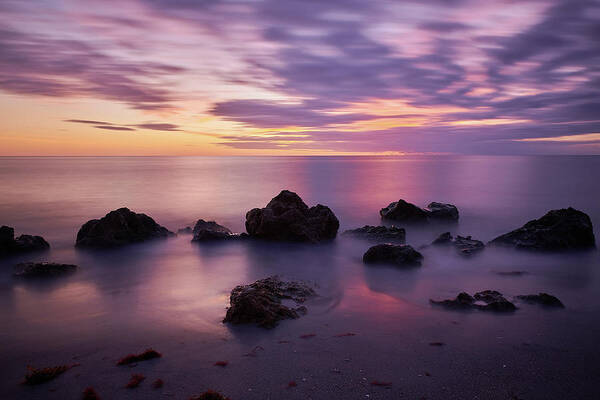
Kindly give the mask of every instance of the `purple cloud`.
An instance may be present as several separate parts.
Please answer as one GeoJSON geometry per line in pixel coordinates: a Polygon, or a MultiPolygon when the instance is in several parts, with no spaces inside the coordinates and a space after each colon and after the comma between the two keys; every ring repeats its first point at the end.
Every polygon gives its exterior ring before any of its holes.
{"type": "Polygon", "coordinates": [[[0,57],[3,61],[0,65],[0,89],[18,94],[66,97],[93,97],[127,103],[134,108],[145,109],[162,109],[169,108],[173,97],[169,90],[163,87],[143,82],[143,80],[156,79],[173,72],[175,67],[158,63],[137,63],[125,62],[105,54],[100,50],[83,41],[62,39],[55,39],[13,30],[4,29],[0,31],[0,57]]]}
{"type": "MultiPolygon", "coordinates": [[[[308,0],[206,1],[184,0],[92,0],[67,12],[54,0],[48,0],[39,11],[25,1],[2,4],[0,39],[0,91],[28,96],[83,97],[114,101],[153,116],[139,119],[145,121],[163,117],[158,113],[181,107],[182,115],[197,113],[245,125],[232,124],[232,134],[220,136],[222,146],[253,149],[295,148],[338,151],[499,152],[517,153],[555,150],[562,145],[518,141],[524,138],[549,137],[599,132],[600,83],[600,5],[597,0],[503,1],[448,0],[399,2],[346,0],[316,1],[308,0]],[[424,126],[357,131],[338,127],[384,118],[419,116],[417,109],[433,110],[423,114],[424,126]],[[399,101],[411,109],[380,113],[376,106],[341,114],[338,110],[381,100],[399,101]],[[280,129],[279,133],[258,137],[247,134],[247,128],[280,129]],[[493,120],[522,121],[516,124],[482,125],[493,120]],[[286,126],[306,127],[306,132],[284,132],[286,126]],[[211,104],[203,110],[192,110],[200,100],[211,104]],[[481,126],[460,125],[461,121],[480,122],[481,126]],[[434,111],[459,108],[460,112],[434,111]]],[[[174,123],[132,121],[126,125],[71,119],[103,129],[177,131],[181,128],[174,123]]]]}

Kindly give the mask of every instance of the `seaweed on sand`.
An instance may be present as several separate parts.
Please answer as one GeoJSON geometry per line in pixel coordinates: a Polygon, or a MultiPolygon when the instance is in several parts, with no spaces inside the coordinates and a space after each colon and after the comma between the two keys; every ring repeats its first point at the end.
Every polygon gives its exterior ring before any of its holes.
{"type": "Polygon", "coordinates": [[[133,363],[162,357],[162,354],[156,351],[150,348],[139,354],[129,354],[122,358],[117,362],[117,365],[125,365],[133,363]]]}
{"type": "Polygon", "coordinates": [[[131,389],[138,387],[145,379],[145,376],[141,374],[132,374],[130,380],[125,387],[131,389]]]}
{"type": "Polygon", "coordinates": [[[27,365],[28,372],[24,378],[23,384],[30,385],[35,385],[47,382],[55,378],[73,367],[80,365],[78,364],[71,365],[63,365],[51,367],[41,368],[35,368],[27,365]]]}
{"type": "Polygon", "coordinates": [[[188,400],[229,400],[229,398],[225,397],[221,394],[212,390],[209,390],[197,396],[193,396],[188,400]]]}

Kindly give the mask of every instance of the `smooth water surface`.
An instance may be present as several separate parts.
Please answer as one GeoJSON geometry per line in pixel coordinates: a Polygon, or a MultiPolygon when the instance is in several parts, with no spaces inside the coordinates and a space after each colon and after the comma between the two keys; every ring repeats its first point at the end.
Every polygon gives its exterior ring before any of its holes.
{"type": "Polygon", "coordinates": [[[319,203],[330,206],[341,222],[340,232],[367,224],[380,225],[379,209],[401,198],[423,207],[433,200],[456,204],[460,211],[459,224],[407,227],[407,243],[418,249],[445,231],[472,236],[485,242],[553,209],[571,206],[588,213],[596,227],[600,226],[600,157],[534,157],[424,156],[420,157],[246,157],[0,158],[0,224],[14,226],[16,233],[41,234],[52,244],[51,252],[0,260],[0,373],[1,398],[78,399],[83,388],[93,385],[103,398],[185,398],[213,387],[234,399],[298,398],[389,399],[595,399],[600,398],[597,343],[600,332],[600,254],[596,251],[561,255],[535,254],[491,247],[471,258],[463,258],[450,249],[423,247],[424,266],[407,270],[362,265],[361,256],[372,243],[339,235],[335,242],[317,245],[241,241],[197,245],[186,235],[97,253],[73,249],[76,232],[83,223],[122,206],[147,214],[174,232],[198,219],[212,220],[243,233],[245,211],[263,206],[283,188],[297,192],[309,206],[319,203]],[[283,322],[273,331],[250,327],[231,328],[221,323],[232,287],[275,274],[317,283],[320,296],[307,303],[309,314],[298,320],[283,322]],[[543,291],[556,295],[567,305],[563,311],[523,304],[511,315],[445,311],[431,307],[428,301],[493,288],[509,297],[543,291]],[[67,277],[40,281],[24,281],[10,276],[15,262],[41,260],[79,264],[81,270],[67,277]],[[52,382],[32,388],[19,385],[27,365],[42,366],[76,363],[82,364],[52,382]],[[141,363],[132,369],[113,365],[120,356],[152,347],[164,353],[163,359],[141,363]],[[135,391],[122,388],[133,371],[146,374],[147,382],[135,391]],[[151,389],[150,382],[158,377],[166,381],[163,389],[151,389]],[[499,271],[526,271],[523,276],[501,276],[499,271]],[[392,382],[388,388],[370,385],[373,380],[392,382]],[[225,369],[212,365],[219,360],[230,361],[225,369]],[[308,340],[298,337],[307,333],[317,334],[308,340]],[[445,346],[429,346],[430,342],[444,342],[445,346]],[[348,331],[357,335],[335,337],[348,331]]]}

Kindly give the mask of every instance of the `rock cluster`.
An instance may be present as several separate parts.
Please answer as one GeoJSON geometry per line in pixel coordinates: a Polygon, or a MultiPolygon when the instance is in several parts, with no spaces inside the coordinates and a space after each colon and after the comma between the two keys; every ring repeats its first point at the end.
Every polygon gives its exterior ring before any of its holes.
{"type": "Polygon", "coordinates": [[[297,305],[303,303],[309,297],[316,295],[315,291],[307,285],[299,282],[289,282],[283,281],[276,276],[272,276],[247,285],[236,286],[232,291],[230,297],[230,304],[223,322],[235,324],[256,324],[265,328],[271,328],[276,326],[281,319],[295,319],[306,312],[306,307],[300,306],[295,308],[283,304],[281,300],[289,300],[297,305]]]}
{"type": "Polygon", "coordinates": [[[450,299],[438,301],[429,299],[431,304],[445,307],[451,309],[476,309],[484,311],[505,312],[511,312],[516,310],[517,308],[513,303],[504,298],[500,292],[492,290],[487,290],[475,293],[473,297],[465,292],[459,293],[455,299],[450,299]]]}
{"type": "Polygon", "coordinates": [[[257,208],[250,210],[246,215],[246,229],[250,237],[270,240],[289,241],[310,242],[314,243],[334,239],[339,228],[339,221],[333,212],[327,207],[320,204],[309,208],[296,193],[284,190],[269,202],[266,207],[261,209],[257,208]]]}
{"type": "Polygon", "coordinates": [[[425,208],[421,208],[404,200],[401,199],[396,202],[392,202],[387,207],[380,209],[380,216],[384,219],[413,223],[418,222],[425,222],[429,220],[457,221],[459,217],[458,210],[455,205],[436,202],[432,202],[425,208]]]}
{"type": "Polygon", "coordinates": [[[77,265],[48,262],[28,262],[16,264],[13,275],[24,277],[49,277],[67,274],[73,272],[78,268],[77,265]]]}
{"type": "Polygon", "coordinates": [[[389,227],[383,226],[374,226],[366,225],[360,228],[350,230],[346,230],[343,234],[362,238],[375,241],[381,240],[384,241],[391,241],[400,243],[404,243],[406,239],[406,232],[404,228],[398,228],[394,226],[389,227]]]}
{"type": "Polygon", "coordinates": [[[403,267],[406,266],[420,266],[423,258],[422,254],[415,250],[409,245],[380,244],[369,248],[363,256],[363,262],[367,264],[385,263],[403,267]]]}
{"type": "MultiPolygon", "coordinates": [[[[434,305],[442,306],[449,309],[476,309],[485,311],[506,312],[511,312],[516,310],[517,308],[514,304],[506,299],[500,292],[493,290],[486,290],[481,292],[476,293],[472,296],[465,292],[461,292],[455,299],[450,299],[438,301],[430,299],[430,303],[434,305]]],[[[555,296],[545,293],[538,293],[540,294],[520,295],[515,297],[515,299],[534,304],[538,304],[549,307],[564,308],[563,303],[555,296]]]]}
{"type": "Polygon", "coordinates": [[[121,208],[110,212],[101,219],[90,220],[81,227],[77,235],[76,246],[81,247],[92,247],[96,248],[113,247],[144,241],[157,238],[165,238],[174,234],[164,227],[159,225],[150,217],[144,214],[132,212],[127,208],[121,208]]]}
{"type": "Polygon", "coordinates": [[[566,209],[551,210],[542,217],[528,222],[520,228],[493,239],[489,244],[514,247],[520,249],[548,251],[559,251],[589,249],[595,247],[595,240],[592,223],[588,215],[571,207],[566,209]]]}
{"type": "Polygon", "coordinates": [[[476,240],[469,236],[464,237],[459,235],[457,235],[455,239],[450,232],[445,232],[432,242],[433,245],[451,245],[455,247],[459,254],[467,256],[471,255],[484,249],[485,245],[482,241],[476,240]]]}
{"type": "Polygon", "coordinates": [[[14,231],[13,227],[3,226],[0,229],[0,257],[5,256],[36,251],[46,250],[50,248],[50,246],[43,237],[39,236],[25,235],[21,235],[15,239],[14,235],[14,231]]]}

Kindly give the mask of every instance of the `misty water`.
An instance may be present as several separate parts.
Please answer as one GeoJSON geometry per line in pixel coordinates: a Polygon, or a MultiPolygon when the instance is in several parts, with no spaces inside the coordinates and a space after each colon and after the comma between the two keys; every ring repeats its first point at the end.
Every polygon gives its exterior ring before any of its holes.
{"type": "Polygon", "coordinates": [[[340,220],[340,232],[367,224],[380,225],[379,209],[401,198],[423,207],[433,200],[457,205],[461,216],[458,223],[407,227],[407,243],[419,249],[447,230],[486,242],[554,209],[571,206],[587,213],[600,234],[600,157],[553,157],[414,156],[408,157],[232,157],[0,158],[0,225],[13,226],[16,233],[43,235],[52,246],[49,252],[0,260],[0,392],[4,398],[77,399],[85,386],[94,386],[103,398],[185,398],[211,388],[237,399],[299,398],[530,399],[599,398],[600,258],[598,251],[563,254],[540,254],[491,247],[468,259],[447,248],[425,247],[423,266],[410,269],[363,265],[362,256],[372,242],[340,235],[332,242],[316,245],[241,241],[195,244],[188,235],[110,250],[84,251],[73,248],[77,231],[83,223],[122,206],[148,214],[171,231],[194,224],[197,219],[214,220],[236,232],[243,232],[246,211],[263,206],[284,188],[297,192],[309,206],[319,203],[329,206],[340,220]],[[277,328],[231,327],[222,323],[232,287],[272,275],[315,282],[320,296],[307,302],[308,314],[297,320],[283,321],[277,328]],[[567,308],[554,310],[517,302],[518,310],[508,315],[450,311],[432,307],[428,299],[452,298],[462,291],[497,290],[509,297],[545,291],[560,298],[567,308]],[[72,275],[50,280],[25,280],[12,277],[14,263],[38,260],[79,264],[80,270],[72,275]],[[19,385],[28,364],[38,367],[74,363],[82,364],[52,382],[32,388],[19,385]],[[162,351],[164,358],[128,368],[113,365],[120,356],[149,347],[162,351]],[[134,392],[123,388],[132,372],[142,372],[149,381],[134,392]],[[166,382],[163,389],[152,389],[149,382],[159,377],[166,382]],[[371,386],[373,379],[393,383],[388,387],[371,386]],[[527,272],[519,276],[499,275],[510,270],[527,272]],[[212,365],[220,359],[230,362],[225,369],[212,365]],[[317,335],[307,340],[298,337],[309,333],[317,335]],[[351,331],[357,336],[335,337],[351,331]],[[443,342],[445,346],[430,346],[430,342],[443,342]]]}

